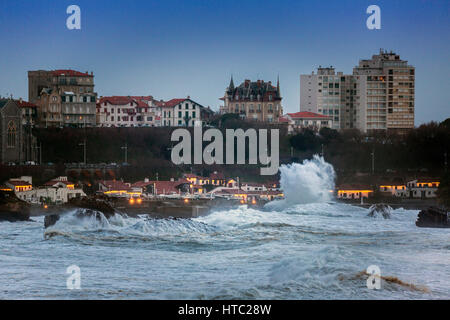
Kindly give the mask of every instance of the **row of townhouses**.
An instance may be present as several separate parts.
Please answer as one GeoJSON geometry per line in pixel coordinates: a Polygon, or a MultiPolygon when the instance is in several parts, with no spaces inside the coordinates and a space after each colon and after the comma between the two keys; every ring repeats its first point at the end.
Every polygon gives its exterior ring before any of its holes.
{"type": "Polygon", "coordinates": [[[167,101],[157,100],[150,96],[123,96],[99,97],[94,88],[94,77],[93,73],[70,70],[56,70],[48,71],[28,71],[29,91],[29,101],[37,107],[37,124],[41,127],[91,127],[95,126],[104,127],[131,127],[154,126],[192,126],[199,121],[206,121],[212,116],[213,112],[209,107],[205,107],[191,99],[190,97],[173,99],[167,101]]]}
{"type": "MultiPolygon", "coordinates": [[[[300,75],[300,112],[283,114],[282,98],[279,78],[274,86],[271,81],[258,80],[254,81],[246,79],[236,87],[232,77],[223,97],[219,98],[223,104],[220,108],[220,113],[234,113],[247,120],[289,124],[290,131],[307,127],[314,129],[329,127],[336,129],[349,129],[356,128],[364,132],[376,130],[395,130],[401,132],[414,127],[415,103],[415,68],[395,53],[380,50],[379,54],[373,55],[371,59],[361,59],[351,74],[336,72],[334,67],[319,67],[316,72],[300,75]]],[[[57,126],[73,126],[77,127],[94,126],[106,127],[117,126],[193,126],[196,121],[203,121],[212,115],[213,111],[190,98],[177,98],[165,101],[155,99],[151,96],[123,96],[99,97],[95,89],[93,72],[81,72],[72,70],[28,71],[29,102],[37,106],[37,115],[36,122],[40,127],[57,126]]]]}
{"type": "MultiPolygon", "coordinates": [[[[300,112],[283,114],[282,98],[279,78],[274,86],[271,81],[258,80],[252,81],[247,79],[235,87],[233,76],[221,99],[220,114],[237,114],[241,119],[286,125],[290,134],[306,128],[318,131],[324,127],[342,130],[355,128],[365,132],[377,130],[389,130],[403,132],[414,127],[415,101],[415,68],[395,53],[381,50],[379,54],[373,55],[371,59],[360,60],[359,65],[354,68],[352,74],[337,73],[333,67],[319,67],[316,73],[300,75],[300,112]]],[[[151,96],[121,96],[99,97],[95,89],[93,72],[82,72],[70,70],[41,70],[28,72],[29,101],[6,99],[0,99],[0,163],[35,161],[38,147],[31,133],[33,127],[161,127],[192,126],[208,123],[215,113],[209,107],[205,107],[189,97],[171,99],[166,101],[156,99],[151,96]]]]}
{"type": "Polygon", "coordinates": [[[193,126],[199,122],[206,122],[211,118],[214,113],[210,108],[206,108],[194,101],[188,96],[187,98],[173,99],[167,101],[159,100],[154,100],[152,96],[114,96],[110,97],[101,97],[97,105],[97,126],[104,127],[148,127],[171,126],[193,126]]]}

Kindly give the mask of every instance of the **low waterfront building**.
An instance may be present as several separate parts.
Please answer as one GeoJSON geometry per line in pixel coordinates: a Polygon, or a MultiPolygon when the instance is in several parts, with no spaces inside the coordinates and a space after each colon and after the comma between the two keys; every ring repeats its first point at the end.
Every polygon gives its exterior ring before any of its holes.
{"type": "Polygon", "coordinates": [[[21,176],[23,177],[8,180],[4,185],[13,190],[18,198],[29,203],[36,204],[50,203],[55,204],[60,204],[67,203],[70,199],[80,197],[86,196],[82,189],[76,189],[74,183],[68,181],[66,177],[58,177],[46,183],[41,187],[33,188],[32,181],[32,177],[26,176],[21,176]]]}
{"type": "Polygon", "coordinates": [[[419,198],[423,199],[428,198],[434,198],[437,196],[436,193],[439,187],[440,183],[439,179],[424,178],[420,178],[407,182],[407,189],[406,196],[410,198],[419,198]]]}
{"type": "Polygon", "coordinates": [[[320,129],[325,127],[328,128],[333,128],[333,122],[332,117],[326,116],[321,114],[310,112],[298,112],[296,113],[288,113],[282,117],[281,122],[287,122],[288,126],[288,133],[292,133],[304,129],[310,129],[315,131],[319,131],[320,129]]]}
{"type": "Polygon", "coordinates": [[[248,192],[257,191],[266,191],[268,190],[266,186],[264,184],[258,183],[242,183],[241,185],[241,189],[248,192]]]}
{"type": "Polygon", "coordinates": [[[185,179],[180,179],[178,180],[172,179],[169,181],[157,181],[145,179],[144,181],[139,181],[131,185],[131,187],[139,191],[143,194],[147,196],[154,196],[175,195],[179,195],[188,193],[192,193],[190,186],[190,182],[185,179]]]}
{"type": "Polygon", "coordinates": [[[340,199],[356,199],[367,198],[373,195],[373,190],[370,186],[355,184],[343,184],[337,188],[337,197],[340,199]]]}
{"type": "Polygon", "coordinates": [[[190,173],[187,173],[183,174],[183,178],[190,182],[191,184],[196,185],[204,185],[225,186],[227,182],[227,181],[222,173],[218,173],[217,170],[209,175],[209,177],[202,177],[198,175],[190,173]]]}
{"type": "Polygon", "coordinates": [[[98,192],[102,193],[105,195],[112,197],[126,197],[131,196],[129,195],[133,193],[130,183],[126,183],[120,180],[103,180],[98,182],[98,192]]]}
{"type": "Polygon", "coordinates": [[[37,204],[51,203],[52,204],[63,204],[74,198],[86,197],[86,195],[82,189],[78,188],[69,188],[61,186],[53,187],[55,186],[47,187],[41,187],[33,189],[33,190],[18,192],[16,194],[18,198],[30,203],[37,204]]]}
{"type": "Polygon", "coordinates": [[[284,196],[283,192],[270,190],[262,191],[260,190],[246,191],[239,188],[221,188],[210,192],[215,196],[225,197],[230,199],[234,199],[241,200],[242,204],[248,203],[253,199],[257,200],[261,200],[270,201],[278,199],[282,199],[284,196]]]}
{"type": "Polygon", "coordinates": [[[388,195],[396,197],[406,197],[407,195],[407,189],[406,185],[402,184],[385,184],[379,186],[379,189],[382,194],[388,195]]]}
{"type": "Polygon", "coordinates": [[[32,177],[30,176],[23,176],[19,178],[12,178],[5,182],[5,186],[9,188],[15,192],[29,191],[33,189],[32,181],[32,177]]]}
{"type": "Polygon", "coordinates": [[[75,189],[75,184],[72,182],[68,181],[68,177],[66,176],[60,176],[45,183],[44,186],[60,188],[65,188],[73,190],[75,189]]]}

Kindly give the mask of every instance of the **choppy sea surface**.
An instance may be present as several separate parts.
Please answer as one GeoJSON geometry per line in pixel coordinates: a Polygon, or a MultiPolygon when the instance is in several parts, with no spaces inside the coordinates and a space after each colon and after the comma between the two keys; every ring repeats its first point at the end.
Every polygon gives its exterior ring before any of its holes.
{"type": "Polygon", "coordinates": [[[368,209],[335,202],[329,191],[334,189],[335,174],[333,167],[316,155],[312,160],[280,167],[280,182],[285,195],[285,200],[268,203],[263,210],[244,206],[231,210],[217,210],[211,214],[200,218],[178,220],[172,219],[156,220],[143,216],[133,218],[117,215],[109,219],[90,217],[79,218],[75,213],[65,215],[54,225],[44,230],[44,217],[33,218],[34,221],[12,223],[0,221],[0,299],[450,299],[450,229],[419,228],[415,226],[418,211],[398,209],[393,211],[389,220],[380,216],[368,217],[368,209]],[[380,289],[368,289],[366,268],[376,265],[383,278],[380,289]],[[69,290],[67,284],[76,286],[77,282],[66,270],[73,265],[79,266],[80,275],[80,289],[69,290]]]}
{"type": "Polygon", "coordinates": [[[393,211],[391,219],[367,217],[368,209],[332,202],[295,205],[276,210],[258,210],[242,206],[234,210],[218,211],[207,216],[190,220],[153,220],[143,216],[135,218],[116,216],[110,219],[80,218],[70,214],[65,216],[52,227],[44,230],[42,217],[38,217],[29,222],[0,222],[0,299],[252,299],[450,299],[450,230],[419,228],[415,226],[417,211],[399,209],[393,211]],[[382,281],[381,290],[367,289],[366,278],[360,274],[371,265],[379,266],[382,276],[393,277],[401,281],[382,281]],[[66,283],[68,276],[66,269],[71,265],[78,265],[81,271],[81,290],[68,290],[66,283]]]}

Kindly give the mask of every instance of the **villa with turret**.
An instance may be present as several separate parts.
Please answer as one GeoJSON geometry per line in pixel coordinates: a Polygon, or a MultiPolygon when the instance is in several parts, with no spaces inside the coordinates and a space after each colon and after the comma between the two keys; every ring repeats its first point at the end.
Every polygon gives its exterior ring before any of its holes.
{"type": "Polygon", "coordinates": [[[282,115],[281,97],[279,79],[277,81],[277,85],[276,87],[272,85],[271,81],[267,82],[260,80],[253,82],[250,80],[246,80],[237,87],[234,84],[233,78],[231,77],[230,83],[227,89],[226,89],[224,97],[219,99],[224,101],[224,105],[220,109],[221,114],[230,113],[239,114],[241,118],[251,120],[269,122],[277,122],[279,117],[282,115]]]}

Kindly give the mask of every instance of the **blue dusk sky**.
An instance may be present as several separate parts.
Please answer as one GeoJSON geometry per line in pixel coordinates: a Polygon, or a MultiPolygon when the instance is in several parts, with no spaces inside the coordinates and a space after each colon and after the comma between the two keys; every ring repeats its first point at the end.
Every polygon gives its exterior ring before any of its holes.
{"type": "Polygon", "coordinates": [[[159,100],[188,96],[203,105],[217,110],[232,73],[236,85],[247,79],[260,79],[275,82],[279,74],[285,112],[299,111],[300,89],[300,74],[310,73],[320,65],[325,66],[333,65],[338,70],[349,74],[360,59],[369,58],[381,48],[392,50],[416,67],[416,125],[433,120],[441,121],[450,116],[450,70],[449,65],[450,41],[450,1],[403,0],[376,1],[354,0],[350,1],[254,0],[170,0],[149,1],[139,0],[117,1],[113,0],[52,0],[0,0],[0,38],[3,45],[0,54],[0,94],[28,98],[27,70],[44,69],[71,69],[94,72],[96,89],[99,95],[152,95],[159,100]],[[66,25],[66,7],[76,3],[81,9],[81,30],[67,30],[66,25]],[[381,30],[368,30],[366,26],[366,9],[371,3],[381,7],[381,30]]]}

